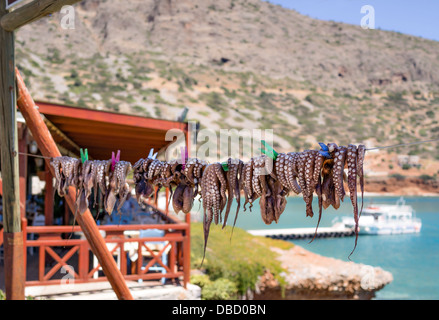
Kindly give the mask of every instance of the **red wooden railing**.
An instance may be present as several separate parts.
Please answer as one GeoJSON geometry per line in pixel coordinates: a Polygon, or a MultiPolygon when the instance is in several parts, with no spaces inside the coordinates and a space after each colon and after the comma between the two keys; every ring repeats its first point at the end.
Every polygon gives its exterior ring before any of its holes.
{"type": "MultiPolygon", "coordinates": [[[[143,225],[145,224],[129,225],[103,225],[98,227],[100,231],[105,231],[104,239],[112,254],[118,257],[121,272],[126,280],[149,280],[165,278],[170,279],[182,279],[185,288],[189,281],[190,271],[190,215],[186,215],[186,222],[173,220],[168,217],[174,223],[143,225]],[[124,234],[127,230],[132,232],[150,229],[157,229],[166,231],[163,237],[155,237],[132,238],[124,234]],[[131,270],[127,270],[127,247],[131,247],[131,252],[137,253],[137,259],[132,264],[131,270]],[[152,266],[160,266],[166,272],[149,272],[152,266]],[[160,242],[164,245],[157,250],[152,243],[160,242]],[[167,263],[164,263],[164,254],[167,254],[167,263]]],[[[95,273],[99,271],[100,266],[93,258],[87,239],[68,239],[72,232],[81,232],[80,226],[27,226],[27,219],[22,220],[24,238],[25,260],[29,263],[28,248],[37,248],[39,256],[37,279],[26,279],[26,286],[57,284],[65,283],[65,277],[59,275],[61,270],[69,273],[68,278],[75,283],[79,283],[108,280],[105,276],[94,277],[95,273]],[[28,240],[30,234],[38,235],[36,240],[28,240]],[[68,261],[76,255],[77,259],[72,262],[68,261]],[[52,261],[49,267],[47,261],[52,261]]]]}

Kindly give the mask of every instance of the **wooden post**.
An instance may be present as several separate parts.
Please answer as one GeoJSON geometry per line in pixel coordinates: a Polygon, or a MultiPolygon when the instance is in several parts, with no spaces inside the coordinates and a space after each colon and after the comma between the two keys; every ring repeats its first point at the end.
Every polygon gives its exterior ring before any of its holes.
{"type": "MultiPolygon", "coordinates": [[[[27,166],[28,156],[24,154],[19,154],[19,173],[20,195],[20,201],[21,217],[26,219],[26,213],[27,181],[27,166]]],[[[27,129],[25,125],[21,123],[20,129],[18,127],[19,139],[18,146],[19,152],[23,153],[27,153],[27,129]]]]}
{"type": "MultiPolygon", "coordinates": [[[[121,300],[134,300],[122,275],[115,262],[112,255],[109,251],[105,242],[89,210],[87,210],[83,215],[77,214],[76,218],[93,252],[96,256],[104,272],[117,296],[121,300]]],[[[19,108],[42,154],[46,157],[55,157],[62,156],[49,131],[36,107],[35,103],[27,90],[23,80],[16,69],[17,77],[18,96],[17,103],[19,108]]],[[[73,186],[70,186],[65,199],[72,212],[75,212],[76,190],[73,186]]],[[[51,171],[54,169],[50,166],[51,171]]]]}
{"type": "MultiPolygon", "coordinates": [[[[27,168],[28,156],[24,154],[19,154],[19,174],[20,196],[20,202],[21,220],[22,222],[21,229],[23,237],[23,265],[24,281],[26,281],[27,252],[26,243],[27,237],[26,230],[27,222],[26,215],[27,181],[27,168]]],[[[23,153],[27,153],[27,127],[21,122],[18,128],[19,138],[18,146],[19,152],[23,153]]]]}
{"type": "MultiPolygon", "coordinates": [[[[23,248],[23,236],[21,230],[20,201],[19,176],[18,147],[18,136],[16,118],[16,102],[14,42],[14,33],[0,28],[0,110],[0,132],[1,160],[3,187],[3,211],[4,233],[5,275],[6,300],[24,300],[24,293],[23,248]]],[[[6,2],[1,0],[0,7],[0,19],[8,13],[5,8],[6,2]]]]}
{"type": "Polygon", "coordinates": [[[184,254],[183,259],[183,266],[184,274],[183,278],[184,288],[187,288],[187,282],[188,284],[190,280],[191,258],[191,251],[190,253],[191,247],[191,238],[190,240],[191,234],[190,230],[191,226],[191,215],[189,212],[185,217],[186,222],[188,225],[186,230],[185,231],[185,238],[183,246],[183,250],[184,254]]]}

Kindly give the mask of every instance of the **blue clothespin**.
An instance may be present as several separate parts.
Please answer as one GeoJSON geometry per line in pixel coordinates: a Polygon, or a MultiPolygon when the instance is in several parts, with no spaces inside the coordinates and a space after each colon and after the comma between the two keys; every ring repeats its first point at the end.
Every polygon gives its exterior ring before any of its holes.
{"type": "Polygon", "coordinates": [[[116,157],[114,152],[112,152],[112,159],[111,170],[114,171],[116,163],[120,161],[120,150],[118,150],[117,153],[116,157]]]}
{"type": "Polygon", "coordinates": [[[319,142],[319,144],[322,150],[325,151],[329,151],[329,148],[323,143],[319,142]]]}
{"type": "Polygon", "coordinates": [[[331,156],[329,152],[329,148],[323,143],[319,142],[319,144],[322,150],[319,151],[319,153],[327,158],[331,158],[331,156]]]}
{"type": "Polygon", "coordinates": [[[83,163],[88,160],[88,150],[86,147],[85,152],[81,147],[80,150],[80,154],[82,163],[83,163]]]}
{"type": "Polygon", "coordinates": [[[154,152],[153,154],[154,148],[151,148],[149,153],[148,158],[152,159],[156,159],[156,157],[158,153],[157,151],[154,155],[154,152]]]}

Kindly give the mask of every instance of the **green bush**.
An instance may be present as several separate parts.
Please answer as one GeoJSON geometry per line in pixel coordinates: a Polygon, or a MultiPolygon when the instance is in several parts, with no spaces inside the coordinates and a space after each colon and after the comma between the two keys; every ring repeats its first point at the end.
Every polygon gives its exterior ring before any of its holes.
{"type": "Polygon", "coordinates": [[[229,280],[224,278],[219,279],[206,283],[202,290],[202,300],[232,300],[237,298],[238,291],[235,283],[229,280]]]}
{"type": "Polygon", "coordinates": [[[227,279],[223,278],[216,279],[215,281],[211,281],[208,275],[203,274],[198,275],[192,275],[190,280],[192,284],[198,285],[201,289],[201,300],[232,300],[238,298],[238,290],[235,283],[227,279]]]}
{"type": "MultiPolygon", "coordinates": [[[[203,227],[201,223],[192,223],[191,228],[191,254],[192,268],[200,268],[204,269],[210,280],[214,282],[221,279],[226,279],[234,284],[239,295],[244,295],[248,289],[254,290],[259,277],[263,275],[265,270],[269,270],[275,277],[281,286],[285,285],[285,281],[280,274],[284,271],[281,266],[280,262],[276,259],[277,254],[270,249],[270,247],[277,247],[283,249],[287,249],[294,246],[292,243],[284,241],[254,236],[241,229],[234,227],[233,236],[230,240],[231,227],[227,226],[224,230],[217,226],[213,225],[211,227],[206,252],[206,256],[201,267],[204,246],[203,227]]],[[[213,296],[216,291],[214,288],[208,287],[209,296],[213,296]]],[[[231,288],[225,283],[221,282],[214,285],[226,288],[231,288]]]]}

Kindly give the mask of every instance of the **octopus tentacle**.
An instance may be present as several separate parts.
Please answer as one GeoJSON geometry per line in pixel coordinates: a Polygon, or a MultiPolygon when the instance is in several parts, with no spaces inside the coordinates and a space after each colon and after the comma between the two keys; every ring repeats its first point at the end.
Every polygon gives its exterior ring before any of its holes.
{"type": "Polygon", "coordinates": [[[365,145],[359,145],[357,151],[357,173],[359,177],[360,186],[362,199],[361,200],[361,207],[359,215],[360,217],[363,209],[364,199],[364,173],[363,168],[366,149],[365,145]]]}
{"type": "Polygon", "coordinates": [[[188,213],[191,211],[193,205],[194,197],[194,190],[192,186],[188,185],[187,185],[184,190],[183,195],[183,204],[182,211],[187,214],[188,213]]]}
{"type": "Polygon", "coordinates": [[[348,147],[347,159],[348,169],[348,186],[350,194],[350,198],[353,206],[354,214],[355,228],[354,226],[355,235],[356,235],[354,248],[349,256],[353,253],[356,247],[358,238],[359,226],[358,208],[357,199],[357,171],[356,173],[357,165],[357,148],[355,145],[349,144],[348,147]]]}
{"type": "Polygon", "coordinates": [[[111,215],[117,200],[119,201],[117,208],[118,213],[120,213],[120,210],[126,200],[129,193],[129,186],[126,180],[127,175],[132,168],[131,163],[126,161],[120,161],[115,164],[114,171],[110,173],[109,182],[109,187],[106,194],[104,198],[104,206],[107,213],[111,215]]]}
{"type": "MultiPolygon", "coordinates": [[[[239,171],[239,166],[242,162],[240,159],[236,160],[229,158],[227,162],[228,170],[226,173],[227,190],[228,194],[227,201],[227,205],[224,217],[223,229],[225,227],[231,207],[234,198],[239,196],[239,177],[238,179],[239,171]]],[[[239,202],[238,204],[238,211],[239,209],[239,202]]]]}
{"type": "Polygon", "coordinates": [[[345,192],[343,182],[344,167],[346,162],[347,148],[343,146],[341,146],[335,150],[334,155],[333,178],[334,183],[335,187],[336,205],[339,206],[340,202],[344,200],[345,192]]]}
{"type": "Polygon", "coordinates": [[[175,190],[172,197],[173,201],[172,202],[173,208],[175,213],[178,213],[183,210],[183,206],[184,202],[183,194],[186,187],[186,184],[182,183],[180,183],[175,190]]]}
{"type": "Polygon", "coordinates": [[[278,179],[281,184],[289,191],[290,189],[286,176],[285,176],[287,164],[287,155],[283,153],[279,153],[275,161],[275,172],[278,179]]]}
{"type": "Polygon", "coordinates": [[[286,172],[285,172],[288,185],[290,190],[291,190],[297,194],[301,194],[302,190],[297,181],[298,174],[297,165],[299,154],[295,153],[289,153],[286,158],[286,167],[285,165],[286,172]]]}
{"type": "Polygon", "coordinates": [[[311,150],[305,150],[300,156],[298,165],[299,173],[298,177],[299,179],[299,186],[301,187],[303,198],[306,204],[306,216],[313,217],[312,204],[312,195],[311,190],[308,186],[311,184],[310,177],[312,174],[313,161],[312,154],[311,150]]]}
{"type": "Polygon", "coordinates": [[[321,176],[321,172],[322,170],[325,157],[318,152],[316,152],[314,160],[314,166],[313,171],[314,169],[312,180],[312,185],[311,189],[315,191],[317,195],[318,199],[318,204],[319,210],[318,221],[316,227],[315,233],[313,239],[309,242],[312,242],[315,238],[317,234],[317,232],[322,215],[322,204],[323,206],[322,194],[321,183],[322,185],[321,176]]]}
{"type": "Polygon", "coordinates": [[[334,160],[332,159],[326,159],[324,162],[322,172],[322,178],[323,178],[321,190],[322,190],[322,200],[323,200],[322,204],[324,209],[326,209],[331,205],[333,205],[335,209],[339,209],[336,207],[334,187],[333,176],[333,166],[334,160]]]}
{"type": "Polygon", "coordinates": [[[247,162],[245,163],[244,170],[244,191],[245,195],[244,212],[247,208],[245,207],[247,203],[250,203],[250,212],[252,207],[254,198],[253,193],[254,193],[252,184],[253,176],[254,159],[252,158],[247,162]]]}
{"type": "Polygon", "coordinates": [[[206,250],[210,227],[211,224],[215,217],[215,223],[218,223],[218,212],[220,205],[221,207],[219,196],[219,183],[218,178],[215,171],[215,167],[218,165],[221,166],[221,164],[216,163],[207,165],[204,171],[203,175],[201,179],[201,190],[203,202],[203,207],[204,213],[203,218],[204,240],[204,247],[203,262],[204,260],[206,250]]]}
{"type": "Polygon", "coordinates": [[[239,160],[239,164],[237,166],[237,173],[239,176],[237,183],[235,185],[235,190],[234,192],[237,203],[237,206],[231,234],[231,236],[233,235],[233,231],[236,224],[241,203],[241,190],[243,189],[244,173],[244,165],[243,161],[239,160]]]}

